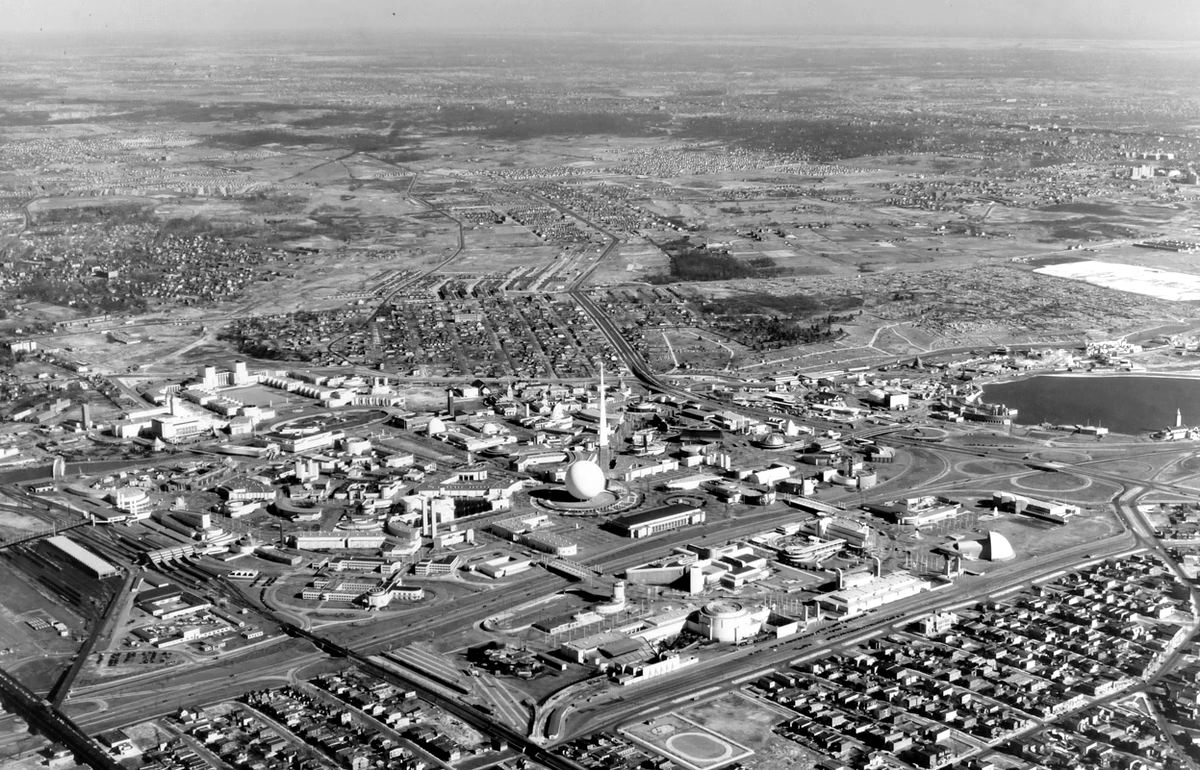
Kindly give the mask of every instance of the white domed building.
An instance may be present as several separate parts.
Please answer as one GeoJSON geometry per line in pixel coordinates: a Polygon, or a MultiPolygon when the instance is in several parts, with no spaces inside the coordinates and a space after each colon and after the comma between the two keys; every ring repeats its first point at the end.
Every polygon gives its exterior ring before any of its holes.
{"type": "Polygon", "coordinates": [[[432,437],[444,434],[447,429],[444,421],[441,418],[435,417],[430,420],[427,426],[427,434],[432,437]]]}
{"type": "Polygon", "coordinates": [[[788,442],[782,434],[775,432],[771,432],[752,442],[758,447],[763,449],[775,451],[784,449],[788,447],[788,442]]]}
{"type": "Polygon", "coordinates": [[[566,471],[564,483],[569,494],[577,500],[582,501],[592,500],[605,491],[607,481],[603,471],[597,463],[591,460],[577,460],[569,465],[566,471]]]}

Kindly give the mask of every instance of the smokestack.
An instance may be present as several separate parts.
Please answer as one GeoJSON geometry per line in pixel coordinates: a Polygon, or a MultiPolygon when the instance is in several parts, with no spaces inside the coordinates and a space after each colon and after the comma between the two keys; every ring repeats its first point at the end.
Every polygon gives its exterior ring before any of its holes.
{"type": "Polygon", "coordinates": [[[835,570],[837,578],[837,589],[841,590],[845,588],[845,577],[844,570],[837,568],[835,570]]]}
{"type": "Polygon", "coordinates": [[[446,392],[447,403],[446,407],[447,413],[450,418],[454,417],[454,397],[453,390],[448,388],[446,392]]]}

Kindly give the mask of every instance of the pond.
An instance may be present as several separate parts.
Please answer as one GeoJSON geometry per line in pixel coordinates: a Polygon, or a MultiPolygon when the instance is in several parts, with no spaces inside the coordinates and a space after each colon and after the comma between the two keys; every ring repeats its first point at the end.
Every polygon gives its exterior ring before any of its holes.
{"type": "Polygon", "coordinates": [[[985,385],[983,399],[986,403],[1001,404],[1020,410],[1015,422],[1025,425],[1034,425],[1046,422],[1057,424],[1086,424],[1104,426],[1113,432],[1136,435],[1157,431],[1175,424],[1176,410],[1180,410],[1184,426],[1200,423],[1200,378],[1145,375],[1095,375],[1057,374],[1036,376],[1012,382],[985,385]]]}

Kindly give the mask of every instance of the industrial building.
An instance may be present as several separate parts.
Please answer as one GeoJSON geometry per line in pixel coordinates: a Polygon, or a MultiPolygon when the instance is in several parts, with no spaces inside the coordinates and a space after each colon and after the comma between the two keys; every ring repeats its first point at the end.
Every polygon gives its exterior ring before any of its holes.
{"type": "Polygon", "coordinates": [[[820,598],[819,605],[830,615],[840,618],[852,617],[892,602],[915,595],[930,588],[930,583],[906,572],[899,572],[888,575],[877,577],[863,584],[841,589],[820,598]]]}
{"type": "MultiPolygon", "coordinates": [[[[814,535],[826,540],[843,540],[847,547],[859,551],[866,550],[873,541],[872,532],[867,524],[847,517],[819,512],[817,518],[804,523],[799,529],[800,533],[814,535]]],[[[794,507],[819,511],[814,504],[818,501],[800,501],[806,505],[797,504],[793,501],[794,507]]],[[[838,508],[827,507],[831,510],[841,512],[838,508]]]]}
{"type": "Polygon", "coordinates": [[[961,502],[939,496],[924,496],[881,504],[870,504],[863,506],[867,511],[896,524],[919,527],[937,523],[957,517],[963,511],[961,502]]]}
{"type": "Polygon", "coordinates": [[[817,564],[839,553],[846,545],[846,541],[839,538],[831,539],[825,539],[812,535],[796,535],[782,540],[774,544],[780,559],[786,563],[794,565],[817,564]]]}
{"type": "Polygon", "coordinates": [[[704,522],[705,514],[700,508],[686,504],[675,504],[665,506],[645,512],[627,515],[613,519],[608,525],[617,533],[633,539],[649,537],[659,533],[704,522]]]}
{"type": "Polygon", "coordinates": [[[1080,513],[1080,507],[1056,501],[1048,501],[1007,492],[994,492],[993,497],[993,504],[997,509],[1024,514],[1061,524],[1080,513]]]}
{"type": "Polygon", "coordinates": [[[551,523],[547,514],[532,514],[500,520],[492,523],[488,528],[495,534],[507,540],[521,543],[534,549],[560,557],[577,555],[579,545],[571,539],[547,530],[551,523]]]}
{"type": "Polygon", "coordinates": [[[96,577],[102,579],[115,576],[120,574],[120,569],[75,542],[66,536],[58,535],[46,539],[46,542],[65,555],[96,577]]]}
{"type": "Polygon", "coordinates": [[[474,571],[493,579],[499,579],[531,569],[532,565],[531,559],[515,557],[508,555],[503,555],[478,563],[473,566],[474,571]]]}
{"type": "Polygon", "coordinates": [[[199,613],[212,607],[211,603],[172,584],[168,584],[141,592],[134,598],[138,608],[163,622],[199,613]]]}
{"type": "Polygon", "coordinates": [[[318,551],[323,550],[335,550],[378,549],[383,548],[388,539],[385,534],[378,532],[368,532],[354,533],[346,531],[299,533],[289,537],[291,546],[298,549],[318,551]]]}
{"type": "Polygon", "coordinates": [[[205,430],[205,426],[198,418],[184,416],[164,415],[164,416],[152,418],[151,425],[154,435],[168,442],[175,442],[197,436],[205,430]]]}

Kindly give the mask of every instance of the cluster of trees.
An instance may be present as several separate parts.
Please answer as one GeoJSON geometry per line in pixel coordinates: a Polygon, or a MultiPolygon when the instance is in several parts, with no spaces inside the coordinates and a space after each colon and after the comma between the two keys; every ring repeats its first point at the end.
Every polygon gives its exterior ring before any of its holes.
{"type": "Polygon", "coordinates": [[[90,224],[100,223],[111,226],[116,225],[145,223],[155,221],[154,204],[143,201],[114,200],[92,205],[47,208],[32,206],[31,217],[35,225],[60,224],[90,224]]]}
{"type": "Polygon", "coordinates": [[[314,359],[310,353],[298,347],[282,344],[279,340],[263,330],[256,332],[240,328],[236,324],[218,335],[218,339],[232,342],[239,353],[248,357],[265,360],[287,360],[308,361],[314,359]]]}
{"type": "Polygon", "coordinates": [[[827,314],[830,323],[850,320],[860,313],[861,298],[853,295],[821,296],[805,294],[786,294],[747,293],[725,297],[708,299],[696,308],[705,315],[736,316],[751,314],[763,314],[784,316],[794,319],[808,318],[821,313],[827,314]]]}
{"type": "Polygon", "coordinates": [[[430,116],[430,122],[436,125],[471,128],[490,138],[514,140],[539,138],[547,136],[581,136],[603,134],[607,135],[640,137],[663,131],[668,118],[660,113],[650,112],[562,111],[543,110],[532,107],[515,107],[495,108],[479,104],[462,105],[449,104],[430,116]]]}
{"type": "Polygon", "coordinates": [[[818,159],[835,160],[872,155],[911,152],[920,149],[927,131],[917,124],[897,125],[889,120],[880,122],[798,118],[779,120],[756,119],[727,115],[707,115],[684,119],[678,135],[702,141],[720,141],[730,145],[775,152],[799,152],[818,159]]]}
{"type": "Polygon", "coordinates": [[[726,251],[710,250],[703,246],[695,246],[687,236],[656,245],[669,257],[671,269],[667,275],[650,276],[649,282],[659,284],[689,281],[714,281],[758,277],[760,272],[750,264],[738,261],[726,251]]]}
{"type": "Polygon", "coordinates": [[[148,306],[145,298],[136,292],[118,291],[110,284],[97,280],[93,281],[51,276],[32,276],[18,287],[19,296],[27,300],[43,302],[54,305],[75,307],[86,314],[133,312],[144,312],[148,306]]]}
{"type": "Polygon", "coordinates": [[[834,316],[827,316],[819,320],[807,324],[793,319],[769,316],[745,316],[739,318],[720,321],[715,324],[716,328],[747,347],[756,351],[767,350],[828,341],[841,337],[845,332],[840,328],[835,329],[830,321],[834,316]]]}
{"type": "Polygon", "coordinates": [[[310,311],[298,311],[289,316],[285,323],[270,319],[248,318],[238,319],[230,324],[218,335],[218,339],[228,341],[234,344],[238,352],[250,357],[266,360],[284,360],[311,361],[320,357],[321,348],[315,345],[295,342],[298,337],[312,337],[312,329],[319,329],[323,319],[320,314],[310,311]]]}
{"type": "Polygon", "coordinates": [[[842,337],[846,333],[837,324],[849,322],[861,313],[861,299],[853,296],[820,297],[802,294],[791,295],[748,294],[709,300],[699,305],[698,310],[709,318],[713,328],[751,349],[757,351],[828,341],[842,337]]]}

